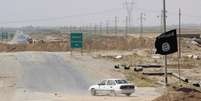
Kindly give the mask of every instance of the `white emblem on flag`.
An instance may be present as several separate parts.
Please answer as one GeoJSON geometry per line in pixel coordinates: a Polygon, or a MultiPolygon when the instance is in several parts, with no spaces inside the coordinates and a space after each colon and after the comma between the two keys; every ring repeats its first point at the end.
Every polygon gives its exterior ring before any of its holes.
{"type": "Polygon", "coordinates": [[[170,44],[167,42],[166,42],[162,44],[162,51],[167,52],[170,50],[170,44]]]}

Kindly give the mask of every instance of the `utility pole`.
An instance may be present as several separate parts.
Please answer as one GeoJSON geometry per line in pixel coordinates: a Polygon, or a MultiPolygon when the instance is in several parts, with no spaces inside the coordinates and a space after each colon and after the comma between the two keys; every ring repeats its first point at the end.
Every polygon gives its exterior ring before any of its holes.
{"type": "Polygon", "coordinates": [[[97,25],[95,23],[94,28],[94,32],[96,35],[97,31],[97,25]]]}
{"type": "Polygon", "coordinates": [[[125,6],[126,9],[128,18],[127,17],[128,21],[127,24],[128,22],[128,33],[130,33],[130,30],[129,30],[132,26],[132,20],[133,22],[132,18],[133,8],[134,10],[133,5],[134,7],[134,1],[132,0],[130,1],[126,0],[125,3],[126,8],[125,6]]]}
{"type": "Polygon", "coordinates": [[[180,76],[181,78],[181,74],[180,70],[181,64],[180,66],[181,62],[181,10],[179,7],[179,27],[178,40],[178,47],[179,45],[178,54],[178,67],[179,79],[179,83],[181,83],[180,76]]]}
{"type": "Polygon", "coordinates": [[[118,19],[116,15],[115,17],[115,34],[117,34],[118,24],[117,26],[118,23],[118,19]]]}
{"type": "Polygon", "coordinates": [[[143,22],[145,19],[145,15],[146,14],[142,13],[140,15],[140,36],[144,35],[143,34],[143,28],[144,30],[143,26],[143,22]]]}
{"type": "Polygon", "coordinates": [[[163,23],[164,23],[163,20],[164,17],[163,13],[163,9],[161,12],[161,32],[164,32],[163,23]]]}
{"type": "Polygon", "coordinates": [[[94,27],[95,35],[93,36],[94,40],[95,41],[91,41],[93,42],[92,45],[92,49],[94,49],[96,55],[97,50],[95,46],[95,45],[97,41],[96,37],[97,39],[98,28],[98,24],[95,24],[94,27]]]}
{"type": "Polygon", "coordinates": [[[85,30],[86,26],[84,25],[82,25],[82,31],[83,33],[87,30],[85,30]]]}
{"type": "MultiPolygon", "coordinates": [[[[165,34],[166,30],[166,0],[163,0],[163,23],[164,27],[163,25],[164,32],[165,34]]],[[[167,55],[165,55],[164,57],[165,61],[164,59],[165,71],[165,86],[168,86],[168,79],[167,75],[168,77],[167,72],[167,55]]]]}
{"type": "Polygon", "coordinates": [[[181,9],[179,9],[179,58],[181,58],[181,9]]]}
{"type": "Polygon", "coordinates": [[[79,32],[82,32],[82,26],[79,27],[79,32]]]}
{"type": "Polygon", "coordinates": [[[88,24],[87,29],[87,33],[91,33],[91,31],[92,25],[90,24],[88,24]]]}
{"type": "Polygon", "coordinates": [[[102,32],[102,23],[101,21],[99,28],[100,26],[99,31],[101,35],[102,32]]]}
{"type": "Polygon", "coordinates": [[[109,20],[107,20],[106,23],[106,34],[109,34],[109,20]]]}
{"type": "Polygon", "coordinates": [[[71,33],[72,31],[71,32],[72,28],[71,26],[68,26],[68,32],[71,33]]]}
{"type": "Polygon", "coordinates": [[[164,17],[163,13],[163,9],[161,12],[161,33],[164,32],[163,25],[163,15],[164,17]]]}
{"type": "Polygon", "coordinates": [[[126,16],[126,19],[125,24],[126,22],[125,27],[125,37],[127,37],[128,31],[128,16],[126,16]]]}
{"type": "Polygon", "coordinates": [[[163,33],[163,9],[161,12],[161,15],[156,17],[160,19],[160,27],[159,25],[160,29],[160,32],[163,33]]]}
{"type": "Polygon", "coordinates": [[[69,27],[67,25],[65,28],[66,31],[64,32],[69,32],[69,27]]]}

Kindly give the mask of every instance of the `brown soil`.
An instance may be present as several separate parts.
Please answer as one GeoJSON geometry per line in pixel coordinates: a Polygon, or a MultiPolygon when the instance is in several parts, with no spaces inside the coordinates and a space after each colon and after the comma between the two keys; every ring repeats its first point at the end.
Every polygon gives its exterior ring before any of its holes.
{"type": "Polygon", "coordinates": [[[201,93],[198,91],[188,88],[181,88],[175,91],[168,92],[167,94],[161,96],[154,100],[152,101],[201,101],[201,93]]]}

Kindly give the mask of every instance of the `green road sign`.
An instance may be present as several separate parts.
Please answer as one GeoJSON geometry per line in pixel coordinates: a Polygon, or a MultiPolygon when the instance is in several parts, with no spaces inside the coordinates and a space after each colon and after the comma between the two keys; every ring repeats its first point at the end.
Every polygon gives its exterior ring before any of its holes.
{"type": "Polygon", "coordinates": [[[81,33],[71,33],[71,48],[83,48],[83,34],[81,33]]]}

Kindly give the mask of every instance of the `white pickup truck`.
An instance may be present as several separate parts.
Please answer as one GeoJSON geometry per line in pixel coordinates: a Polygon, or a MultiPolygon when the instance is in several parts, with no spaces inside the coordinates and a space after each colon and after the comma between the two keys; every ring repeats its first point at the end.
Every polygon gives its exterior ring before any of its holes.
{"type": "Polygon", "coordinates": [[[117,79],[109,79],[105,80],[102,80],[99,84],[90,86],[89,89],[89,90],[91,93],[91,95],[96,96],[94,95],[101,94],[111,94],[112,96],[116,96],[118,94],[124,94],[128,96],[130,96],[133,92],[134,94],[135,88],[136,87],[132,84],[129,84],[127,80],[117,79]]]}

